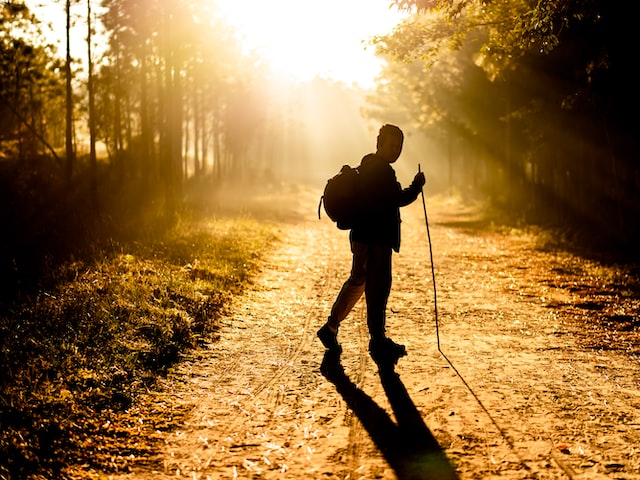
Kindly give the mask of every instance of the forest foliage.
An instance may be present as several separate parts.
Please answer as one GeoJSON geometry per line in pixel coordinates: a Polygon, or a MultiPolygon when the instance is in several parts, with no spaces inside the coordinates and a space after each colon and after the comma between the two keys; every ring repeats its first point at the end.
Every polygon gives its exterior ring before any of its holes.
{"type": "Polygon", "coordinates": [[[633,44],[632,16],[621,5],[599,0],[554,1],[502,0],[488,2],[469,0],[396,0],[392,3],[412,14],[391,33],[373,39],[380,54],[391,59],[379,91],[372,98],[371,110],[380,115],[394,105],[401,106],[398,122],[408,122],[437,139],[449,161],[452,174],[490,195],[495,204],[526,222],[540,222],[582,231],[604,248],[633,253],[640,234],[640,179],[638,123],[639,93],[634,81],[634,60],[628,48],[633,44]]]}

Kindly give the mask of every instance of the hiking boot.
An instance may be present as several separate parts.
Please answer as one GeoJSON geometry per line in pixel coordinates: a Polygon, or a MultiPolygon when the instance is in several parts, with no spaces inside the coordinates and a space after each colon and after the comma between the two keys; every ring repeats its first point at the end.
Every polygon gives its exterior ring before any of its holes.
{"type": "Polygon", "coordinates": [[[371,339],[369,346],[369,351],[373,359],[377,363],[391,363],[395,364],[399,358],[406,355],[406,347],[396,343],[387,337],[380,339],[371,339]]]}
{"type": "Polygon", "coordinates": [[[341,353],[342,349],[337,340],[337,333],[332,332],[327,323],[317,331],[317,335],[320,340],[325,348],[333,352],[341,353]]]}

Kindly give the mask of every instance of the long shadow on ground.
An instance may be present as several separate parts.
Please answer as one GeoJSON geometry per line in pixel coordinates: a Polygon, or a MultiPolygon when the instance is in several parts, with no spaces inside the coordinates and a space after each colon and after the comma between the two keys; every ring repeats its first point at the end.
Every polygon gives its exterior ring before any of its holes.
{"type": "Polygon", "coordinates": [[[338,354],[326,351],[321,367],[322,374],[333,384],[355,414],[400,480],[449,480],[458,479],[458,476],[442,449],[426,425],[398,375],[391,366],[380,368],[381,383],[393,409],[397,422],[369,396],[354,384],[345,373],[338,354]]]}

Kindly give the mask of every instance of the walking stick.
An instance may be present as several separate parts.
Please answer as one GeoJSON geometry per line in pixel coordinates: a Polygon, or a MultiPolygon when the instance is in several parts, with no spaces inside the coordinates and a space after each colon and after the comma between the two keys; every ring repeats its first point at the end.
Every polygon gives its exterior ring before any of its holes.
{"type": "MultiPolygon", "coordinates": [[[[437,343],[438,351],[442,353],[440,346],[439,327],[438,315],[437,302],[437,296],[435,276],[435,272],[433,260],[432,245],[430,234],[429,224],[428,219],[426,207],[425,197],[423,187],[421,187],[421,194],[426,228],[429,247],[430,258],[432,278],[434,299],[435,322],[436,330],[437,343]]],[[[418,171],[421,172],[421,167],[418,163],[418,171]]]]}
{"type": "MultiPolygon", "coordinates": [[[[434,305],[437,346],[439,352],[451,367],[487,415],[490,420],[498,430],[503,438],[505,439],[511,448],[515,450],[514,444],[501,427],[497,423],[493,417],[467,382],[452,362],[442,350],[440,344],[439,327],[435,273],[433,258],[432,247],[425,198],[423,189],[421,186],[421,194],[429,247],[434,297],[434,305]]],[[[421,172],[420,164],[418,164],[418,171],[421,172]]]]}

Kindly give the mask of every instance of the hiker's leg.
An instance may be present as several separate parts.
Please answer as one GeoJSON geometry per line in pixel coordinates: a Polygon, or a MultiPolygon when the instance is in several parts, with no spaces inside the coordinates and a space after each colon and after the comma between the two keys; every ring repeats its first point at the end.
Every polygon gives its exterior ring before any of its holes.
{"type": "Polygon", "coordinates": [[[352,266],[350,276],[343,285],[332,308],[328,323],[329,327],[334,331],[337,331],[339,325],[353,308],[364,292],[365,286],[367,267],[368,245],[357,242],[351,242],[352,258],[352,266]]]}
{"type": "Polygon", "coordinates": [[[365,288],[366,301],[367,305],[367,319],[369,331],[372,339],[377,339],[384,338],[385,334],[385,317],[387,302],[390,292],[392,280],[392,250],[390,247],[377,245],[370,245],[369,252],[365,288]]]}

